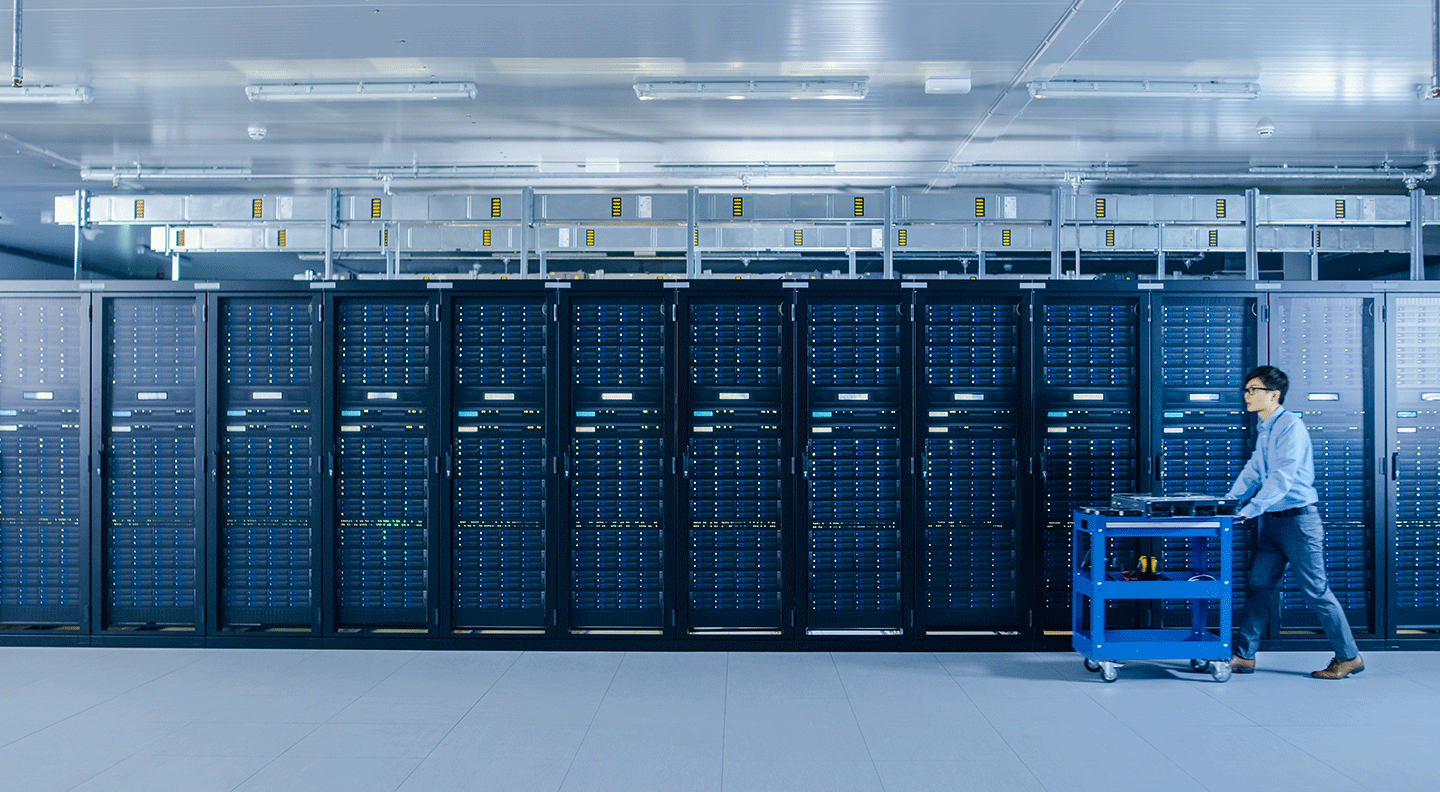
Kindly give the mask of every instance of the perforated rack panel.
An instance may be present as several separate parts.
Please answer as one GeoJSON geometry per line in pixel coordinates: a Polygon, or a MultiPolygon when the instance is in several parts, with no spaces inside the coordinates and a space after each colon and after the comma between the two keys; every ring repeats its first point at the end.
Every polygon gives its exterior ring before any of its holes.
{"type": "Polygon", "coordinates": [[[540,301],[499,302],[462,299],[455,302],[455,324],[453,474],[454,487],[453,618],[456,628],[544,627],[547,623],[546,531],[547,305],[540,301]]]}
{"type": "Polygon", "coordinates": [[[1391,425],[1393,429],[1392,484],[1395,523],[1393,556],[1394,602],[1391,619],[1399,630],[1440,630],[1440,297],[1392,297],[1394,386],[1391,425]]]}
{"type": "Polygon", "coordinates": [[[89,367],[86,362],[87,306],[78,298],[0,298],[0,627],[79,626],[85,621],[84,571],[86,526],[81,523],[86,511],[83,498],[86,469],[80,412],[86,401],[89,367]]]}
{"type": "MultiPolygon", "coordinates": [[[[1158,493],[1197,493],[1224,496],[1243,468],[1252,449],[1252,419],[1248,419],[1241,394],[1240,378],[1256,364],[1257,301],[1242,297],[1186,298],[1165,296],[1158,301],[1160,376],[1159,388],[1158,493]]],[[[1237,612],[1243,607],[1245,584],[1253,551],[1253,521],[1236,522],[1233,546],[1233,608],[1237,612]]],[[[1161,549],[1161,569],[1185,568],[1189,559],[1189,540],[1164,539],[1161,549]]],[[[1165,600],[1164,626],[1189,626],[1192,616],[1189,602],[1165,600]]],[[[1211,548],[1206,568],[1219,569],[1218,549],[1211,548]]],[[[1211,613],[1212,622],[1218,624],[1218,614],[1211,613]]]]}
{"type": "Polygon", "coordinates": [[[315,305],[309,298],[236,298],[220,299],[219,470],[219,624],[222,630],[296,626],[318,629],[317,550],[320,397],[315,305]]]}
{"type": "Polygon", "coordinates": [[[811,303],[808,308],[806,448],[804,462],[807,490],[807,554],[808,630],[901,629],[902,562],[901,531],[900,359],[899,304],[856,301],[852,303],[811,303]]]}
{"type": "Polygon", "coordinates": [[[607,303],[580,302],[573,306],[573,380],[571,394],[573,418],[567,467],[571,472],[571,580],[570,627],[575,630],[634,629],[656,630],[664,627],[664,517],[665,451],[663,440],[665,383],[665,314],[660,301],[618,301],[607,303]]]}
{"type": "Polygon", "coordinates": [[[925,518],[922,557],[922,606],[926,628],[1000,627],[1020,624],[1018,592],[1019,580],[1018,440],[1015,414],[1019,399],[1019,304],[1014,298],[989,301],[928,304],[923,307],[924,412],[922,465],[925,518]]]}
{"type": "MultiPolygon", "coordinates": [[[[1284,407],[1300,413],[1312,440],[1318,505],[1325,529],[1325,563],[1328,580],[1356,633],[1370,629],[1374,590],[1373,441],[1369,428],[1372,412],[1368,389],[1373,380],[1373,353],[1369,330],[1375,301],[1369,297],[1276,297],[1272,318],[1275,342],[1274,362],[1291,380],[1284,407]]],[[[1319,629],[1318,618],[1306,607],[1292,576],[1287,576],[1282,593],[1281,628],[1319,629]]]]}
{"type": "Polygon", "coordinates": [[[429,499],[431,455],[429,433],[433,412],[431,396],[436,385],[431,307],[424,299],[338,299],[337,459],[336,626],[343,629],[390,628],[421,629],[428,625],[429,567],[432,544],[429,499]]]}
{"type": "MultiPolygon", "coordinates": [[[[1040,330],[1041,379],[1038,391],[1042,438],[1042,559],[1037,626],[1053,630],[1066,630],[1070,623],[1070,601],[1072,509],[1107,504],[1114,492],[1134,492],[1137,475],[1137,380],[1138,340],[1136,303],[1133,299],[1099,297],[1045,299],[1040,330]]],[[[1109,544],[1116,558],[1133,569],[1134,541],[1121,539],[1109,544]]],[[[1115,601],[1109,623],[1123,624],[1134,603],[1115,601]]]]}
{"type": "Polygon", "coordinates": [[[103,407],[104,479],[104,565],[103,628],[200,630],[203,624],[199,572],[199,499],[203,490],[199,449],[199,369],[203,355],[200,340],[200,304],[193,298],[138,297],[105,299],[104,377],[107,384],[103,407]]]}
{"type": "Polygon", "coordinates": [[[778,304],[703,302],[688,305],[689,408],[684,469],[689,517],[687,549],[688,626],[690,630],[780,630],[782,626],[782,430],[786,401],[782,377],[782,306],[778,304]]]}

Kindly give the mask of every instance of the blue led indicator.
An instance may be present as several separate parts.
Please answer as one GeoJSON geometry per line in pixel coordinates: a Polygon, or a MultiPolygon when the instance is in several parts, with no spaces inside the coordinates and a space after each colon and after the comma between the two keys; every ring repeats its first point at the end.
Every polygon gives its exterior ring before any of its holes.
{"type": "Polygon", "coordinates": [[[358,410],[341,410],[341,417],[359,417],[362,415],[362,411],[358,410]]]}
{"type": "Polygon", "coordinates": [[[458,412],[458,417],[467,418],[473,418],[478,417],[478,411],[474,410],[462,410],[458,412]]]}
{"type": "Polygon", "coordinates": [[[112,411],[112,417],[132,417],[132,412],[127,410],[112,411]]]}
{"type": "Polygon", "coordinates": [[[819,418],[828,418],[833,417],[833,413],[829,411],[816,411],[812,413],[812,417],[819,418]]]}
{"type": "MultiPolygon", "coordinates": [[[[1409,412],[1403,411],[1401,412],[1397,412],[1397,417],[1402,418],[1418,418],[1418,412],[1409,412]]],[[[6,414],[14,414],[14,412],[6,414]]]]}
{"type": "Polygon", "coordinates": [[[247,415],[247,411],[243,410],[228,410],[226,414],[230,417],[243,417],[247,415]]]}
{"type": "Polygon", "coordinates": [[[698,411],[694,411],[694,417],[714,417],[714,411],[706,410],[700,410],[698,411]]]}
{"type": "Polygon", "coordinates": [[[7,416],[14,416],[18,415],[18,411],[14,410],[0,410],[0,415],[7,416]]]}
{"type": "Polygon", "coordinates": [[[1183,412],[1164,412],[1164,418],[1171,419],[1183,419],[1185,416],[1183,412]]]}
{"type": "Polygon", "coordinates": [[[590,410],[581,410],[576,412],[576,417],[596,417],[596,411],[590,410]]]}
{"type": "Polygon", "coordinates": [[[1053,411],[1047,413],[1047,417],[1054,418],[1063,418],[1068,417],[1068,412],[1062,411],[1053,411]]]}

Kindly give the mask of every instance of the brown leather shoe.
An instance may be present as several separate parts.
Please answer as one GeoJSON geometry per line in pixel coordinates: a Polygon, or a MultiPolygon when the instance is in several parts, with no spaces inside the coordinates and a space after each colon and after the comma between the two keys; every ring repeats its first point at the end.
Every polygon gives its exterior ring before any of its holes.
{"type": "Polygon", "coordinates": [[[1236,654],[1231,657],[1229,664],[1233,673],[1244,674],[1254,673],[1256,666],[1256,661],[1252,659],[1246,659],[1236,654]]]}
{"type": "Polygon", "coordinates": [[[1312,677],[1323,679],[1343,679],[1350,675],[1361,673],[1364,669],[1363,658],[1358,654],[1353,660],[1342,661],[1337,658],[1333,659],[1326,669],[1310,673],[1312,677]]]}

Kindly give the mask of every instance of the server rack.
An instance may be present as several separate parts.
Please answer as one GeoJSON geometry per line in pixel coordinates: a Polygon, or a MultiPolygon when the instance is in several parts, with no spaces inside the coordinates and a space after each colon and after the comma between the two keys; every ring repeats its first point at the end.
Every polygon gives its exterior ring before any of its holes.
{"type": "Polygon", "coordinates": [[[439,390],[437,330],[439,318],[438,302],[426,297],[327,297],[327,309],[334,318],[333,398],[330,469],[333,484],[334,520],[332,550],[333,631],[350,633],[425,634],[439,628],[435,601],[435,473],[439,467],[436,394],[439,390]]]}
{"type": "MultiPolygon", "coordinates": [[[[1149,338],[1139,330],[1138,296],[1036,295],[1038,335],[1036,410],[1041,418],[1036,432],[1040,458],[1036,467],[1041,477],[1037,493],[1041,552],[1037,599],[1037,627],[1044,631],[1066,632],[1070,625],[1071,516],[1075,508],[1108,503],[1113,493],[1136,491],[1146,449],[1142,447],[1138,422],[1141,385],[1140,361],[1149,358],[1149,338]]],[[[1107,624],[1133,625],[1137,612],[1132,602],[1117,601],[1108,606],[1107,624]]],[[[1136,555],[1135,540],[1120,539],[1110,545],[1115,563],[1129,564],[1136,555]]]]}
{"type": "MultiPolygon", "coordinates": [[[[1244,410],[1240,378],[1257,365],[1260,298],[1233,296],[1154,296],[1152,338],[1159,356],[1159,380],[1150,414],[1160,419],[1150,423],[1157,430],[1153,490],[1163,494],[1184,493],[1226,494],[1253,450],[1254,419],[1244,410]]],[[[1246,581],[1253,554],[1254,521],[1236,522],[1233,535],[1233,606],[1236,613],[1243,608],[1246,581]]],[[[1167,539],[1159,549],[1161,568],[1185,568],[1189,561],[1189,543],[1182,539],[1167,539]]],[[[1164,600],[1162,626],[1187,626],[1192,616],[1189,602],[1164,600]]],[[[1219,569],[1218,548],[1210,547],[1209,569],[1219,569]]],[[[1217,614],[1211,616],[1212,626],[1219,624],[1217,614]]]]}
{"type": "MultiPolygon", "coordinates": [[[[1374,344],[1376,297],[1275,295],[1271,299],[1271,357],[1275,365],[1288,374],[1291,384],[1284,406],[1300,414],[1312,438],[1318,506],[1325,525],[1325,563],[1328,580],[1358,638],[1375,629],[1375,585],[1376,492],[1374,435],[1371,423],[1375,416],[1374,344]]],[[[1320,631],[1318,619],[1306,606],[1292,577],[1282,587],[1279,624],[1282,634],[1301,635],[1320,631]]]]}
{"type": "Polygon", "coordinates": [[[213,576],[218,588],[212,608],[212,630],[316,634],[320,630],[322,505],[321,488],[323,378],[321,360],[321,301],[317,296],[217,296],[210,304],[213,359],[217,364],[211,384],[217,403],[213,469],[217,472],[214,491],[213,576]]]}
{"type": "Polygon", "coordinates": [[[207,552],[204,529],[204,426],[197,416],[206,403],[201,367],[205,364],[204,301],[194,296],[99,297],[103,320],[96,328],[100,358],[93,367],[92,392],[100,392],[100,415],[92,442],[100,457],[95,467],[102,484],[95,489],[101,523],[93,538],[94,609],[100,630],[122,632],[157,632],[198,634],[204,631],[203,562],[207,552]]]}
{"type": "Polygon", "coordinates": [[[1391,446],[1387,462],[1392,523],[1384,546],[1389,548],[1392,587],[1389,598],[1391,632],[1398,638],[1411,640],[1440,633],[1440,331],[1440,297],[1390,295],[1386,308],[1389,360],[1386,427],[1391,446]]]}
{"type": "Polygon", "coordinates": [[[670,301],[661,296],[602,297],[589,295],[563,298],[562,309],[569,318],[569,346],[573,356],[565,403],[571,419],[563,462],[569,500],[566,536],[567,606],[563,623],[576,634],[664,634],[671,587],[667,573],[667,461],[666,428],[673,420],[667,407],[666,363],[670,301]]]}
{"type": "Polygon", "coordinates": [[[682,411],[682,489],[685,507],[685,589],[684,628],[692,635],[783,635],[790,629],[794,529],[787,505],[793,502],[792,392],[788,385],[793,302],[778,293],[729,297],[712,293],[682,297],[685,407],[682,411]]]}
{"type": "Polygon", "coordinates": [[[798,402],[806,408],[803,451],[805,571],[803,586],[806,635],[860,634],[899,635],[905,630],[904,539],[902,532],[902,461],[909,448],[902,448],[902,371],[908,362],[902,344],[903,302],[898,296],[859,293],[796,296],[805,320],[806,373],[798,402]]]}
{"type": "Polygon", "coordinates": [[[448,575],[451,628],[458,631],[497,634],[541,634],[547,630],[553,608],[548,537],[549,440],[547,430],[553,422],[550,394],[552,301],[540,296],[519,297],[455,298],[450,309],[454,331],[450,408],[453,418],[445,468],[451,482],[450,514],[451,544],[448,575]]]}
{"type": "Polygon", "coordinates": [[[72,296],[0,297],[0,630],[89,632],[89,611],[85,598],[89,588],[87,535],[89,518],[86,436],[88,429],[89,298],[72,296]]]}
{"type": "Polygon", "coordinates": [[[1027,627],[1029,598],[1022,595],[1028,582],[1021,563],[1026,556],[1020,499],[1020,435],[1017,414],[1022,413],[1021,298],[1017,295],[985,295],[933,293],[926,289],[920,302],[917,365],[920,382],[915,405],[923,507],[923,533],[919,540],[917,609],[926,635],[1003,630],[1015,632],[1027,627]]]}

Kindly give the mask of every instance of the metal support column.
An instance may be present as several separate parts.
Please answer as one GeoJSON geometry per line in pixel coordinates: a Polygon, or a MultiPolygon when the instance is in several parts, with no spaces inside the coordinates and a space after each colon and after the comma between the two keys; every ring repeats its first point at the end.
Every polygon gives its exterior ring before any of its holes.
{"type": "Polygon", "coordinates": [[[888,279],[894,278],[894,253],[896,230],[898,226],[897,218],[898,210],[898,188],[892,187],[886,189],[886,206],[885,223],[886,231],[883,252],[884,257],[883,268],[883,278],[888,279]]]}
{"type": "Polygon", "coordinates": [[[692,279],[699,277],[701,270],[701,260],[697,241],[698,233],[698,188],[692,187],[687,192],[687,277],[692,279]]]}
{"type": "Polygon", "coordinates": [[[1164,280],[1166,273],[1166,256],[1164,246],[1164,223],[1157,223],[1157,279],[1164,280]]]}
{"type": "Polygon", "coordinates": [[[74,235],[73,279],[81,280],[81,262],[82,230],[88,223],[88,203],[89,193],[85,190],[76,190],[76,209],[74,235]]]}
{"type": "Polygon", "coordinates": [[[323,279],[329,281],[334,279],[334,233],[338,226],[339,190],[331,187],[327,192],[327,209],[324,268],[323,279]]]}
{"type": "Polygon", "coordinates": [[[1315,281],[1319,281],[1319,229],[1318,225],[1311,225],[1310,271],[1310,280],[1315,281]]]}
{"type": "MultiPolygon", "coordinates": [[[[542,279],[548,277],[548,256],[547,251],[539,250],[537,256],[538,256],[539,276],[542,279]]],[[[528,275],[528,267],[522,269],[522,273],[528,275]]]]}
{"type": "Polygon", "coordinates": [[[171,262],[171,281],[180,281],[180,268],[181,258],[180,253],[176,252],[172,253],[171,262]]]}
{"type": "Polygon", "coordinates": [[[853,249],[847,250],[848,266],[848,277],[854,280],[857,276],[857,252],[853,249]]]}
{"type": "MultiPolygon", "coordinates": [[[[522,278],[528,277],[529,271],[529,257],[534,235],[534,187],[525,187],[522,192],[521,243],[519,271],[522,278]]],[[[541,276],[544,277],[544,269],[542,264],[541,276]]]]}
{"type": "Polygon", "coordinates": [[[22,0],[14,0],[13,51],[13,66],[12,73],[13,87],[22,87],[23,79],[22,56],[22,0]]]}
{"type": "Polygon", "coordinates": [[[977,257],[977,277],[983,279],[986,275],[986,253],[982,240],[983,222],[976,222],[976,228],[975,249],[977,257]]]}
{"type": "Polygon", "coordinates": [[[1245,279],[1253,281],[1259,279],[1257,240],[1258,199],[1259,195],[1258,188],[1248,188],[1245,193],[1246,209],[1245,238],[1245,279]]]}
{"type": "Polygon", "coordinates": [[[1063,222],[1064,198],[1063,188],[1056,187],[1052,192],[1052,209],[1051,224],[1052,228],[1051,269],[1050,277],[1058,279],[1061,275],[1063,266],[1062,259],[1061,241],[1063,222]]]}
{"type": "Polygon", "coordinates": [[[1421,188],[1417,187],[1411,190],[1410,199],[1410,280],[1425,280],[1424,237],[1424,225],[1425,191],[1421,188]]]}

